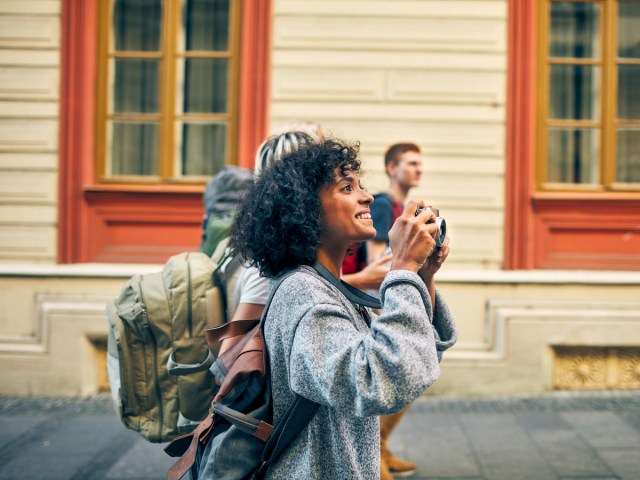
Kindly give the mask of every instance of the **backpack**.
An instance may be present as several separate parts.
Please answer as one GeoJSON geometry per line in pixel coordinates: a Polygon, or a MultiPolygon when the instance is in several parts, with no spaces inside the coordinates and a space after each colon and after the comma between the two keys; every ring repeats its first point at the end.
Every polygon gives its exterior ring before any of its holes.
{"type": "MultiPolygon", "coordinates": [[[[176,438],[164,449],[170,456],[181,457],[170,469],[167,476],[168,480],[180,480],[189,470],[192,478],[235,480],[247,479],[256,480],[262,479],[270,467],[311,420],[320,405],[297,394],[278,424],[274,426],[273,419],[269,360],[263,334],[263,329],[272,299],[279,286],[291,273],[281,276],[271,287],[268,300],[260,320],[239,320],[205,331],[210,347],[225,339],[240,338],[235,344],[218,357],[210,369],[216,379],[216,394],[211,404],[210,415],[191,433],[176,438]]],[[[381,308],[378,300],[337,279],[320,263],[313,266],[319,274],[338,288],[348,299],[356,304],[359,311],[368,318],[362,306],[381,308]]]]}
{"type": "Polygon", "coordinates": [[[200,251],[208,255],[212,255],[221,241],[228,237],[234,217],[234,212],[228,212],[224,213],[213,213],[206,215],[203,221],[203,231],[200,251]]]}
{"type": "Polygon", "coordinates": [[[253,171],[235,166],[226,166],[207,183],[203,197],[203,201],[205,213],[203,218],[200,251],[210,255],[214,253],[219,242],[228,236],[235,212],[241,200],[243,195],[253,182],[253,171]]]}
{"type": "Polygon", "coordinates": [[[132,277],[122,288],[119,297],[107,304],[106,312],[109,328],[107,355],[107,367],[111,392],[116,412],[125,426],[140,433],[147,441],[164,443],[180,434],[193,430],[208,413],[208,405],[213,397],[214,379],[208,369],[214,362],[217,350],[209,349],[203,333],[205,328],[223,324],[226,320],[223,288],[219,288],[218,267],[225,262],[224,248],[219,248],[213,258],[201,252],[182,253],[171,257],[161,271],[132,277]]]}

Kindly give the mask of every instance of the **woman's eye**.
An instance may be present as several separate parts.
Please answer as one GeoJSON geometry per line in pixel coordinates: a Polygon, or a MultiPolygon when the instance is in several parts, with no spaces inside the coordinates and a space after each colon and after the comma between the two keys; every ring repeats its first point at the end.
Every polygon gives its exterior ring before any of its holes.
{"type": "Polygon", "coordinates": [[[352,189],[350,184],[345,184],[341,189],[341,191],[351,191],[352,189]]]}

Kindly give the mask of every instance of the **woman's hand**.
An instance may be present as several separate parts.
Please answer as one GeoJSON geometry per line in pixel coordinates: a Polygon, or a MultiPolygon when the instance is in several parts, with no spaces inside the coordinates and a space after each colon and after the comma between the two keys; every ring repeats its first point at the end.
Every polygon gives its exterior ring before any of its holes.
{"type": "Polygon", "coordinates": [[[423,201],[409,201],[401,216],[396,220],[389,233],[389,238],[393,257],[391,270],[409,270],[415,272],[419,272],[434,250],[435,244],[434,238],[437,231],[434,212],[429,209],[423,210],[417,217],[415,213],[417,208],[426,206],[423,201]]]}
{"type": "Polygon", "coordinates": [[[435,274],[440,268],[448,256],[450,250],[449,246],[450,242],[450,238],[447,236],[440,250],[436,251],[434,250],[418,273],[427,284],[433,278],[435,274]]]}

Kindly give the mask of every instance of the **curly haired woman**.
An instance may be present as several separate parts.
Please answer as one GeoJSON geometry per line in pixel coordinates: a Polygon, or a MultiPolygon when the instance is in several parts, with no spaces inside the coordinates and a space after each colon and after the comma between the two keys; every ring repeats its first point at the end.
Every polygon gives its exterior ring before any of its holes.
{"type": "Polygon", "coordinates": [[[440,354],[455,342],[456,330],[446,304],[435,288],[434,275],[448,255],[448,243],[439,254],[434,252],[435,225],[427,223],[434,215],[429,211],[413,215],[422,202],[410,202],[390,232],[390,242],[394,253],[392,266],[381,287],[382,311],[380,316],[363,315],[334,285],[319,275],[313,267],[318,262],[337,278],[349,243],[364,241],[376,235],[368,211],[373,197],[362,189],[358,177],[360,166],[357,147],[332,139],[313,141],[288,153],[262,173],[246,197],[231,232],[231,246],[258,267],[263,276],[274,278],[293,271],[282,283],[274,295],[264,328],[271,369],[274,421],[278,422],[297,393],[321,405],[311,421],[266,474],[269,479],[373,479],[379,476],[379,415],[401,411],[438,378],[440,354]]]}

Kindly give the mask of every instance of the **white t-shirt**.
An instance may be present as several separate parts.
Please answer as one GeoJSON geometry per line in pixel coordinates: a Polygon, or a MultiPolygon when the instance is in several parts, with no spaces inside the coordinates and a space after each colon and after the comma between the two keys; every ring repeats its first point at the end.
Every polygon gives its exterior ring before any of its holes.
{"type": "Polygon", "coordinates": [[[246,267],[236,262],[232,265],[232,270],[227,273],[227,268],[231,262],[231,257],[221,267],[221,273],[226,279],[227,321],[231,320],[240,303],[246,303],[262,305],[266,305],[269,293],[269,279],[259,276],[259,270],[255,267],[246,267]]]}

